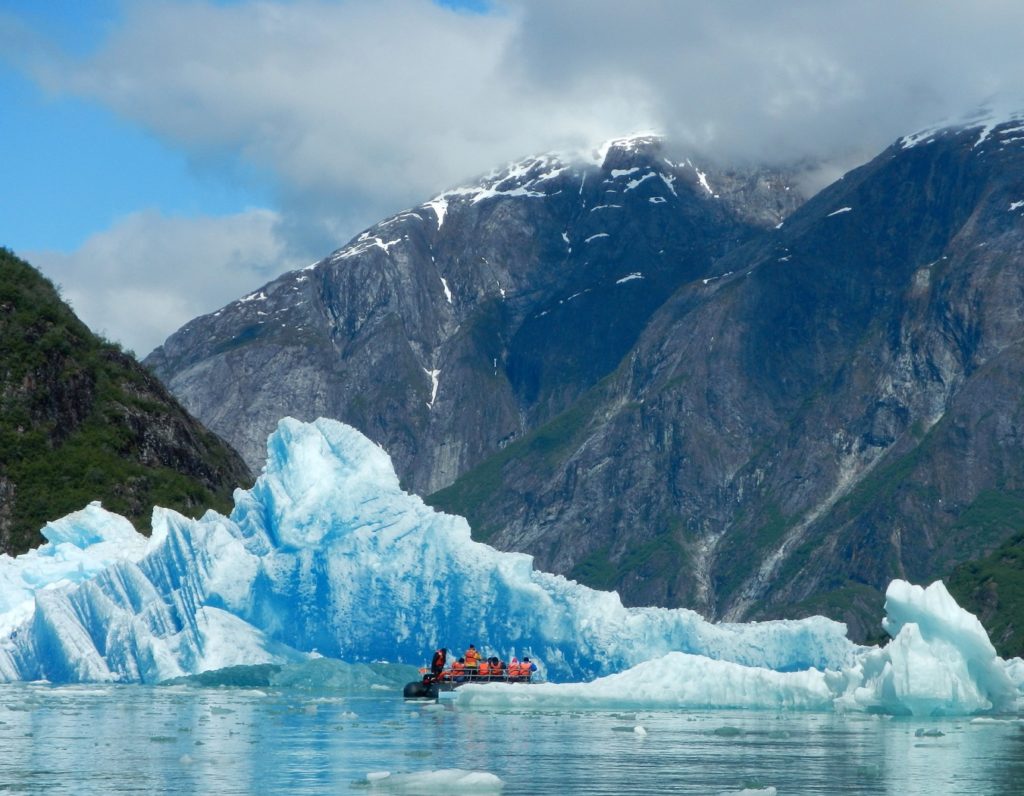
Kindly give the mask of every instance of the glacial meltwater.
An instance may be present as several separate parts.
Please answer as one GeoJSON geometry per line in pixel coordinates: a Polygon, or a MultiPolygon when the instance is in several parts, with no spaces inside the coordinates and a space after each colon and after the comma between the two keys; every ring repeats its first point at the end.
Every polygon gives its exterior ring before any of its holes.
{"type": "Polygon", "coordinates": [[[391,793],[616,794],[631,793],[888,794],[1020,794],[1024,788],[1024,724],[1019,717],[929,719],[802,711],[598,710],[495,708],[403,700],[400,691],[378,686],[362,694],[337,688],[19,684],[0,685],[0,791],[22,794],[280,794],[391,793]]]}

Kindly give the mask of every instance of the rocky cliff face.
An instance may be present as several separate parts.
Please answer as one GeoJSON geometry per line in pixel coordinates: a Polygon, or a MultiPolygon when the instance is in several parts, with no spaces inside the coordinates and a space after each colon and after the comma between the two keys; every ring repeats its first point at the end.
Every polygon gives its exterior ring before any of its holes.
{"type": "Polygon", "coordinates": [[[389,450],[406,487],[426,494],[441,488],[512,441],[571,407],[580,395],[613,370],[636,341],[653,313],[681,285],[708,274],[716,260],[777,222],[801,201],[781,175],[771,172],[704,169],[663,149],[659,139],[640,137],[611,142],[587,164],[551,156],[528,159],[383,221],[311,268],[286,275],[213,314],[193,320],[145,360],[193,413],[234,444],[254,468],[262,464],[266,437],[284,414],[307,420],[329,415],[354,425],[389,450]]]}
{"type": "Polygon", "coordinates": [[[243,461],[232,449],[189,416],[155,377],[119,349],[96,338],[61,301],[52,285],[26,263],[0,248],[0,553],[17,554],[44,541],[38,531],[46,522],[78,509],[97,499],[132,520],[140,530],[147,531],[151,509],[155,503],[197,516],[207,508],[230,509],[232,490],[252,479],[243,461]]]}
{"type": "Polygon", "coordinates": [[[1020,392],[1024,371],[1024,125],[1019,120],[905,139],[808,202],[776,229],[719,259],[715,278],[684,285],[653,317],[612,378],[582,397],[568,413],[434,497],[436,504],[462,510],[493,544],[535,553],[541,565],[599,584],[618,587],[628,601],[693,605],[711,616],[734,619],[819,611],[847,621],[862,638],[876,631],[863,618],[891,577],[923,581],[946,574],[954,564],[993,550],[1019,527],[1024,506],[1024,444],[1020,392]]]}

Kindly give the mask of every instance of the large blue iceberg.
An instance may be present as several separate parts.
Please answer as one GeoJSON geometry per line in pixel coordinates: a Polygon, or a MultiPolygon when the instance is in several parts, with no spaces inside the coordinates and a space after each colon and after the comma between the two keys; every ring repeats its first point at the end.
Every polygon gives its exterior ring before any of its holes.
{"type": "Polygon", "coordinates": [[[711,624],[687,609],[625,608],[616,594],[596,591],[564,578],[534,570],[528,555],[499,552],[472,540],[464,519],[437,512],[401,489],[387,453],[352,428],[328,419],[307,423],[285,418],[268,441],[268,464],[252,490],[238,490],[230,518],[210,511],[198,521],[155,507],[151,539],[138,535],[127,521],[93,504],[44,528],[47,544],[15,559],[0,555],[0,680],[155,682],[228,666],[297,662],[321,655],[352,662],[387,661],[419,663],[438,645],[460,650],[470,643],[504,657],[527,654],[540,661],[552,682],[626,676],[631,669],[691,683],[691,698],[663,692],[650,700],[674,704],[755,704],[751,699],[804,708],[832,704],[855,709],[918,712],[970,712],[1012,708],[1018,694],[1013,667],[998,660],[981,626],[934,583],[920,600],[909,584],[893,583],[889,629],[896,639],[884,649],[858,647],[847,639],[843,625],[824,618],[742,624],[711,624]],[[716,678],[722,689],[703,688],[702,703],[692,682],[716,678]]]}

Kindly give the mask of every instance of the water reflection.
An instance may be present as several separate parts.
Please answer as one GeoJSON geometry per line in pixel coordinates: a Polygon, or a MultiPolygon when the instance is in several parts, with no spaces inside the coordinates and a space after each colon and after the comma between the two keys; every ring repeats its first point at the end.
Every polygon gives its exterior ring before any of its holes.
{"type": "MultiPolygon", "coordinates": [[[[404,703],[397,693],[374,692],[367,696],[275,690],[126,686],[107,687],[6,685],[0,687],[0,791],[34,794],[146,793],[289,794],[368,792],[387,785],[387,778],[371,783],[366,776],[372,772],[485,771],[501,777],[505,794],[663,792],[703,794],[771,786],[786,794],[1018,794],[1024,777],[1024,732],[1020,721],[918,720],[852,715],[751,712],[608,712],[462,709],[448,705],[404,703]]],[[[424,785],[423,792],[438,793],[435,785],[424,785]]]]}

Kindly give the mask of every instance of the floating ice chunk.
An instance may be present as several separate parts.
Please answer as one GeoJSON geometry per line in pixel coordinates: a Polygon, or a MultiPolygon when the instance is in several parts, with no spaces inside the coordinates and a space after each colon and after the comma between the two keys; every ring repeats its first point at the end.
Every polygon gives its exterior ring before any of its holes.
{"type": "Polygon", "coordinates": [[[884,648],[867,651],[848,673],[851,678],[847,692],[837,700],[837,706],[919,716],[968,714],[993,710],[1013,710],[1019,692],[977,618],[957,605],[940,580],[925,588],[897,580],[891,583],[886,594],[886,617],[882,625],[893,638],[884,648]]]}
{"type": "Polygon", "coordinates": [[[478,793],[500,792],[504,785],[503,781],[495,775],[487,772],[456,769],[442,769],[431,771],[395,774],[385,771],[368,773],[366,779],[371,790],[398,793],[431,793],[439,790],[454,791],[467,791],[478,793]]]}
{"type": "Polygon", "coordinates": [[[831,710],[835,695],[829,681],[842,681],[839,673],[827,673],[813,669],[795,672],[781,672],[677,652],[673,652],[654,660],[644,662],[628,670],[586,683],[553,684],[469,684],[457,690],[459,706],[480,706],[581,707],[611,709],[656,708],[750,708],[831,710]]]}

